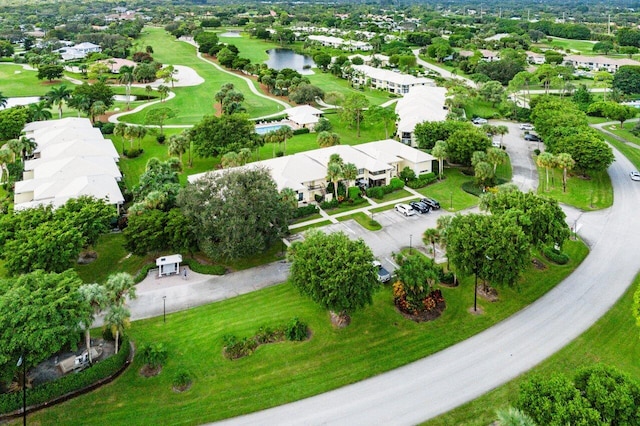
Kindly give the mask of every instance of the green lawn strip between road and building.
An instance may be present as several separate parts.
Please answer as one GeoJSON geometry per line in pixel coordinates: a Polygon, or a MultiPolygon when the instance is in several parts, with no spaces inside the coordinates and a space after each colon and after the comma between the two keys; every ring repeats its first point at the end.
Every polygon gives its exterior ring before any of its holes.
{"type": "Polygon", "coordinates": [[[628,290],[612,309],[589,329],[564,348],[527,373],[467,404],[461,406],[424,424],[430,426],[460,425],[473,426],[482,426],[490,424],[496,419],[495,410],[515,404],[520,383],[535,374],[548,376],[555,373],[562,373],[571,378],[579,368],[599,363],[615,366],[640,381],[640,365],[637,361],[640,357],[640,341],[638,337],[639,332],[632,314],[633,293],[640,284],[640,277],[638,275],[628,290]]]}
{"type": "Polygon", "coordinates": [[[610,207],[613,203],[613,190],[610,178],[607,172],[590,172],[590,178],[586,179],[580,176],[572,175],[567,178],[567,191],[563,193],[562,182],[562,171],[558,169],[553,169],[549,170],[549,191],[546,190],[546,169],[538,167],[538,174],[539,180],[538,193],[555,199],[561,202],[575,207],[585,211],[598,210],[610,207]]]}
{"type": "Polygon", "coordinates": [[[196,423],[212,421],[262,409],[320,393],[387,371],[436,352],[476,334],[527,306],[567,276],[587,255],[587,249],[580,241],[566,243],[565,250],[571,257],[570,265],[550,266],[545,272],[530,267],[516,289],[500,289],[500,301],[495,303],[479,300],[486,314],[479,316],[470,315],[466,310],[473,304],[473,276],[465,277],[458,288],[441,288],[448,306],[442,317],[435,321],[417,324],[400,316],[393,305],[392,289],[388,285],[374,296],[374,304],[353,314],[351,326],[338,331],[331,326],[327,312],[299,294],[288,284],[279,285],[224,301],[168,315],[166,325],[161,317],[135,322],[129,333],[136,344],[163,342],[170,355],[160,375],[153,378],[143,378],[138,371],[142,365],[139,358],[117,381],[96,391],[30,416],[32,422],[43,423],[81,424],[92,417],[114,424],[178,423],[187,419],[196,423]],[[240,337],[251,336],[262,326],[273,327],[288,321],[296,316],[309,324],[313,335],[309,341],[262,346],[251,356],[230,362],[222,356],[223,335],[231,334],[240,337]],[[180,371],[187,371],[194,379],[191,390],[181,394],[171,391],[173,377],[180,371]]]}

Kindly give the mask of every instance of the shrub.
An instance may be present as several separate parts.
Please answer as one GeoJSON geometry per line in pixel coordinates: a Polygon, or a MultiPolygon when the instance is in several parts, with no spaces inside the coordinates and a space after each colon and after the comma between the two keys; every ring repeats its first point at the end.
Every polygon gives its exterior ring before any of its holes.
{"type": "Polygon", "coordinates": [[[164,144],[165,140],[166,142],[166,136],[164,134],[160,134],[156,136],[156,139],[159,144],[164,144]]]}
{"type": "Polygon", "coordinates": [[[284,156],[284,152],[282,151],[276,151],[276,157],[280,157],[284,156]]]}
{"type": "Polygon", "coordinates": [[[310,133],[310,130],[307,128],[302,128],[294,130],[293,129],[293,134],[296,135],[300,135],[310,133]]]}
{"type": "Polygon", "coordinates": [[[539,156],[541,152],[540,149],[535,149],[534,152],[536,156],[539,156]]]}
{"type": "Polygon", "coordinates": [[[147,364],[154,369],[159,367],[163,365],[166,361],[168,357],[167,350],[162,343],[156,343],[154,344],[145,345],[140,348],[140,355],[143,363],[147,364]]]}
{"type": "Polygon", "coordinates": [[[421,174],[417,179],[409,181],[406,185],[410,188],[415,189],[424,187],[436,181],[436,175],[433,173],[427,173],[425,174],[421,174]]]}
{"type": "Polygon", "coordinates": [[[184,371],[179,371],[174,377],[173,381],[172,383],[174,387],[179,389],[183,389],[187,387],[191,384],[192,380],[188,372],[184,371]]]}
{"type": "Polygon", "coordinates": [[[404,182],[402,179],[398,178],[392,178],[389,186],[391,187],[392,191],[398,190],[404,188],[404,182]]]}
{"type": "Polygon", "coordinates": [[[348,198],[351,200],[355,200],[362,199],[362,192],[360,188],[356,186],[349,188],[349,193],[348,198]]]}
{"type": "Polygon", "coordinates": [[[298,317],[294,317],[289,323],[286,327],[285,334],[286,338],[291,341],[301,341],[306,339],[308,334],[308,328],[306,323],[300,321],[298,317]]]}
{"type": "Polygon", "coordinates": [[[128,158],[135,158],[139,156],[143,153],[143,150],[141,149],[133,148],[129,150],[125,149],[123,152],[124,155],[128,158]]]}
{"type": "Polygon", "coordinates": [[[339,201],[335,198],[330,201],[324,201],[320,204],[320,208],[321,208],[324,210],[335,208],[337,208],[339,205],[339,201]]]}
{"type": "Polygon", "coordinates": [[[544,256],[549,260],[557,264],[562,265],[567,264],[569,260],[569,256],[567,254],[560,251],[553,247],[544,247],[543,252],[544,256]]]}
{"type": "Polygon", "coordinates": [[[330,121],[328,119],[324,118],[320,118],[317,124],[315,125],[314,130],[318,133],[324,131],[331,131],[332,129],[332,125],[330,121]]]}
{"type": "Polygon", "coordinates": [[[185,258],[182,263],[188,266],[193,271],[199,273],[211,275],[224,275],[226,272],[226,267],[222,265],[215,265],[203,264],[199,263],[196,259],[189,258],[185,258]]]}
{"type": "MultiPolygon", "coordinates": [[[[116,373],[125,363],[129,355],[130,347],[127,340],[123,339],[122,344],[122,348],[118,353],[102,361],[97,362],[91,367],[78,373],[66,375],[54,381],[48,382],[35,387],[27,392],[27,406],[42,404],[56,398],[89,386],[98,381],[106,378],[116,373]]],[[[22,406],[22,392],[13,392],[15,393],[0,394],[0,413],[6,413],[20,409],[22,406]]]]}
{"type": "Polygon", "coordinates": [[[300,207],[295,210],[293,214],[294,218],[299,218],[309,216],[314,214],[318,212],[318,210],[317,206],[313,205],[309,205],[301,207],[300,207]]]}
{"type": "Polygon", "coordinates": [[[366,195],[370,198],[382,199],[384,197],[385,193],[383,187],[371,187],[366,190],[366,195]]]}
{"type": "Polygon", "coordinates": [[[102,134],[106,135],[113,134],[114,128],[115,128],[115,124],[113,123],[107,122],[109,123],[104,123],[100,128],[102,134]]]}
{"type": "Polygon", "coordinates": [[[316,203],[320,203],[324,201],[324,196],[320,194],[315,194],[314,197],[314,199],[316,203]]]}

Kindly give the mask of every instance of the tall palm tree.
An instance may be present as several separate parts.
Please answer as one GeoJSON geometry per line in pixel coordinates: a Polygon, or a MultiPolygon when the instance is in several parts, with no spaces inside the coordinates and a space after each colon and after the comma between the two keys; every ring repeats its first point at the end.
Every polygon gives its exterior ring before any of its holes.
{"type": "Polygon", "coordinates": [[[91,314],[85,321],[85,342],[89,358],[89,362],[92,363],[90,333],[90,329],[96,315],[100,313],[107,303],[107,296],[105,287],[95,283],[91,284],[85,284],[79,287],[79,291],[82,297],[92,308],[91,314]]]}
{"type": "Polygon", "coordinates": [[[500,135],[501,139],[501,146],[502,144],[504,135],[509,133],[509,129],[507,126],[503,125],[497,125],[495,131],[496,129],[496,134],[500,135]]]}
{"type": "Polygon", "coordinates": [[[138,142],[138,149],[141,149],[141,142],[147,134],[148,131],[146,127],[142,126],[135,126],[137,127],[136,131],[136,135],[138,142]]]}
{"type": "Polygon", "coordinates": [[[358,175],[358,170],[356,165],[352,163],[346,163],[342,168],[342,177],[347,181],[346,187],[346,191],[347,197],[349,194],[349,189],[353,180],[354,182],[358,175]]]}
{"type": "Polygon", "coordinates": [[[31,138],[23,136],[17,139],[10,140],[7,144],[9,149],[17,156],[19,155],[22,161],[23,161],[29,156],[33,153],[37,146],[36,142],[31,138]]]}
{"type": "Polygon", "coordinates": [[[119,350],[119,338],[130,325],[130,311],[123,306],[116,305],[111,307],[111,308],[104,318],[105,327],[109,327],[115,336],[115,353],[117,354],[119,350]]]}
{"type": "Polygon", "coordinates": [[[32,120],[35,121],[44,121],[52,118],[52,113],[48,110],[48,106],[46,101],[40,101],[40,102],[28,105],[28,110],[32,120]]]}
{"type": "Polygon", "coordinates": [[[439,164],[438,177],[441,181],[443,172],[443,161],[447,156],[447,143],[441,140],[436,141],[433,149],[432,150],[432,155],[439,160],[439,164]]]}
{"type": "Polygon", "coordinates": [[[536,162],[539,167],[544,167],[546,174],[546,181],[545,190],[548,191],[549,189],[549,169],[555,167],[555,159],[554,155],[548,152],[540,153],[536,159],[536,162]]]}
{"type": "Polygon", "coordinates": [[[122,146],[122,151],[124,154],[124,141],[127,134],[127,131],[128,127],[125,123],[120,122],[115,125],[114,129],[113,134],[121,138],[122,146]]]}
{"type": "Polygon", "coordinates": [[[342,167],[340,163],[334,162],[330,162],[327,167],[327,180],[333,183],[334,195],[334,199],[338,200],[337,199],[337,188],[339,180],[342,175],[342,167]]]}
{"type": "Polygon", "coordinates": [[[73,92],[64,85],[62,85],[53,88],[45,94],[44,99],[51,105],[57,105],[59,113],[59,119],[63,118],[62,117],[62,106],[64,102],[68,102],[71,98],[73,92]]]}
{"type": "Polygon", "coordinates": [[[493,172],[495,176],[497,165],[503,164],[507,161],[508,157],[507,153],[503,150],[499,148],[492,147],[487,150],[487,161],[493,165],[493,172]]]}
{"type": "Polygon", "coordinates": [[[435,246],[440,238],[440,234],[437,228],[429,228],[424,231],[423,236],[423,243],[432,245],[432,255],[435,262],[436,256],[436,250],[435,246]]]}
{"type": "Polygon", "coordinates": [[[136,299],[135,283],[132,276],[125,272],[111,274],[108,278],[105,284],[108,299],[110,304],[119,306],[124,304],[126,298],[132,299],[136,299]]]}
{"type": "Polygon", "coordinates": [[[90,119],[92,123],[94,123],[97,116],[104,114],[107,110],[107,108],[104,102],[100,101],[95,101],[91,106],[89,111],[90,113],[90,119]]]}
{"type": "Polygon", "coordinates": [[[286,140],[293,137],[293,130],[288,126],[284,126],[280,128],[276,131],[279,133],[284,145],[283,153],[286,155],[286,140]]]}
{"type": "Polygon", "coordinates": [[[567,170],[571,170],[575,165],[575,161],[570,154],[566,153],[558,153],[555,158],[555,165],[563,170],[563,192],[567,192],[566,191],[567,170]]]}
{"type": "Polygon", "coordinates": [[[80,117],[81,112],[89,113],[91,106],[91,100],[88,96],[84,95],[75,94],[67,103],[69,107],[77,110],[77,116],[80,117]]]}
{"type": "Polygon", "coordinates": [[[189,142],[188,138],[182,133],[170,136],[168,146],[168,151],[169,155],[178,155],[181,163],[182,163],[182,155],[186,152],[188,148],[189,142]]]}
{"type": "Polygon", "coordinates": [[[135,81],[134,72],[133,74],[134,68],[133,66],[122,66],[119,71],[119,82],[125,85],[127,102],[126,100],[127,110],[131,109],[130,108],[130,100],[131,84],[135,81]]]}
{"type": "Polygon", "coordinates": [[[168,87],[164,85],[160,85],[157,88],[158,93],[159,91],[161,103],[162,101],[163,103],[165,99],[168,95],[169,91],[169,87],[168,87]]]}

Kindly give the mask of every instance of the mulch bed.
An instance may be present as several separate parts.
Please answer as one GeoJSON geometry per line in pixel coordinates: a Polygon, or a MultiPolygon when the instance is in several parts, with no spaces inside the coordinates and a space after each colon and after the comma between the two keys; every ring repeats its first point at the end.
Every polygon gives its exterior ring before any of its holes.
{"type": "Polygon", "coordinates": [[[532,258],[532,263],[536,269],[540,270],[544,270],[548,268],[547,267],[543,262],[536,258],[532,258]]]}
{"type": "Polygon", "coordinates": [[[144,377],[153,377],[159,375],[162,370],[162,366],[158,366],[154,368],[149,365],[150,364],[145,364],[139,371],[140,375],[144,377]]]}
{"type": "Polygon", "coordinates": [[[174,386],[172,387],[173,391],[177,393],[181,393],[187,391],[191,388],[192,384],[192,382],[189,382],[189,383],[183,386],[174,386]]]}
{"type": "Polygon", "coordinates": [[[396,303],[396,310],[404,317],[415,322],[421,322],[432,321],[440,317],[446,308],[446,303],[443,299],[442,301],[436,303],[436,307],[430,310],[426,310],[416,313],[416,314],[403,311],[396,303]]]}

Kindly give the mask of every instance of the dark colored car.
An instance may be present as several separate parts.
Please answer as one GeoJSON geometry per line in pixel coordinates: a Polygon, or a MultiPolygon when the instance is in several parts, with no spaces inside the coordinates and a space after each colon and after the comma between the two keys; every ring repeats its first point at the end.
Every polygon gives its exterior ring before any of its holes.
{"type": "Polygon", "coordinates": [[[527,141],[536,142],[540,142],[542,141],[540,137],[538,135],[530,133],[524,135],[524,139],[527,141]]]}
{"type": "Polygon", "coordinates": [[[417,202],[413,201],[415,202],[410,202],[409,205],[415,210],[422,214],[429,213],[430,209],[430,207],[426,204],[421,202],[417,202]]]}
{"type": "Polygon", "coordinates": [[[440,203],[434,199],[428,198],[424,198],[420,200],[420,201],[428,206],[432,209],[435,210],[440,209],[440,203]]]}

